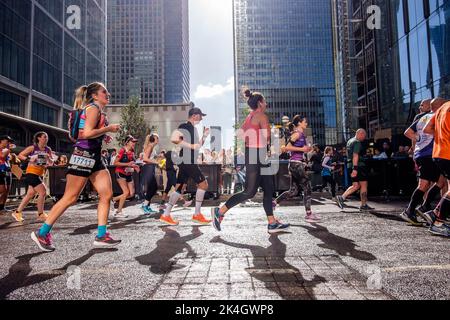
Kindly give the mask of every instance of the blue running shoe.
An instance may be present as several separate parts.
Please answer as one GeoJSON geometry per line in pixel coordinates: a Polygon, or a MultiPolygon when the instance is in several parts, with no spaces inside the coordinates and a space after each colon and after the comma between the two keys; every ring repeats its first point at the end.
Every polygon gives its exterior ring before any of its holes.
{"type": "Polygon", "coordinates": [[[435,235],[443,236],[446,237],[450,237],[450,226],[449,226],[445,224],[444,223],[439,226],[437,226],[433,223],[429,229],[429,232],[435,235]]]}
{"type": "Polygon", "coordinates": [[[218,231],[221,231],[221,223],[224,217],[224,215],[220,214],[219,209],[220,208],[216,207],[211,209],[212,223],[213,227],[218,231]]]}
{"type": "Polygon", "coordinates": [[[144,204],[141,208],[144,212],[145,215],[149,215],[159,213],[159,212],[154,210],[149,206],[151,205],[144,206],[144,204]]]}
{"type": "Polygon", "coordinates": [[[287,231],[289,229],[290,225],[291,224],[285,224],[281,223],[278,221],[277,221],[273,223],[268,225],[268,233],[270,234],[287,231]]]}

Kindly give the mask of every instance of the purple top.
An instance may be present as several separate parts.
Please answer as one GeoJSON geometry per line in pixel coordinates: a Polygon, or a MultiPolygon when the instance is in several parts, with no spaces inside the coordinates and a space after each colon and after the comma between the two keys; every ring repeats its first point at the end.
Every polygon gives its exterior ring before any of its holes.
{"type": "MultiPolygon", "coordinates": [[[[306,138],[303,132],[300,132],[295,130],[294,132],[298,132],[300,135],[298,139],[293,143],[291,144],[295,147],[297,147],[301,148],[305,146],[306,146],[307,142],[306,143],[306,138]]],[[[292,151],[291,154],[290,160],[301,161],[305,160],[304,159],[304,152],[294,151],[292,151]]]]}

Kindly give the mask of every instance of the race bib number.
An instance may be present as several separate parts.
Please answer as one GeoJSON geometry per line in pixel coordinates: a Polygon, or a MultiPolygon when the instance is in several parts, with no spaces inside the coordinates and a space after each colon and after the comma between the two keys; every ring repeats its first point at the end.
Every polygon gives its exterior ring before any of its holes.
{"type": "Polygon", "coordinates": [[[95,161],[96,160],[85,157],[76,155],[72,155],[70,159],[69,164],[91,169],[94,168],[95,164],[95,161]]]}

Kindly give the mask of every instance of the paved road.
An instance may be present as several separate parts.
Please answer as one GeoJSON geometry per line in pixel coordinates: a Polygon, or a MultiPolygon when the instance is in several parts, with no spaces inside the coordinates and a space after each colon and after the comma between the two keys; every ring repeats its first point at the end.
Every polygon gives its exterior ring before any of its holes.
{"type": "Polygon", "coordinates": [[[292,224],[290,233],[268,236],[262,207],[232,209],[223,224],[223,230],[220,234],[210,226],[196,226],[190,220],[193,209],[175,209],[174,216],[182,221],[179,227],[163,227],[156,218],[142,217],[138,204],[125,208],[130,217],[125,221],[111,222],[110,229],[114,236],[124,241],[116,249],[104,250],[93,249],[92,244],[96,230],[96,203],[84,203],[71,208],[54,228],[54,240],[57,250],[53,253],[40,253],[30,239],[29,234],[39,226],[31,211],[25,214],[25,224],[13,223],[8,216],[0,216],[0,299],[261,299],[450,299],[450,242],[446,239],[433,236],[424,228],[408,226],[397,217],[403,203],[370,203],[378,209],[373,213],[358,213],[356,202],[348,203],[350,207],[341,212],[333,203],[323,198],[314,200],[314,208],[324,218],[320,224],[310,224],[303,221],[304,210],[297,206],[280,207],[275,211],[281,219],[292,224]]]}

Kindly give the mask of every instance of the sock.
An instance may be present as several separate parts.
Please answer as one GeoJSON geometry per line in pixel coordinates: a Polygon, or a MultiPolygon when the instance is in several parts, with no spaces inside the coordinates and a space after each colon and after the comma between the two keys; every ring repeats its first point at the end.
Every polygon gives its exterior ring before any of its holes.
{"type": "Polygon", "coordinates": [[[41,236],[45,236],[51,231],[52,227],[52,225],[47,225],[49,224],[44,223],[39,230],[39,235],[41,236]]]}
{"type": "Polygon", "coordinates": [[[195,213],[195,215],[197,215],[201,213],[201,206],[204,199],[204,198],[206,191],[201,189],[197,189],[196,196],[195,213]]]}
{"type": "Polygon", "coordinates": [[[407,209],[408,214],[413,214],[416,207],[422,202],[425,192],[417,188],[414,192],[411,198],[409,205],[407,209]]]}
{"type": "Polygon", "coordinates": [[[440,194],[441,190],[437,185],[434,185],[429,191],[425,200],[423,203],[423,207],[426,208],[430,208],[431,206],[431,204],[436,197],[440,194]]]}
{"type": "Polygon", "coordinates": [[[102,226],[99,225],[98,228],[98,232],[97,237],[100,238],[104,237],[106,235],[107,227],[106,225],[102,226]]]}
{"type": "Polygon", "coordinates": [[[161,201],[161,205],[163,205],[167,202],[164,200],[163,200],[161,201]]]}
{"type": "Polygon", "coordinates": [[[4,204],[0,204],[0,210],[4,210],[5,206],[4,204]]]}
{"type": "Polygon", "coordinates": [[[151,203],[147,200],[144,201],[144,206],[147,206],[151,203]]]}
{"type": "Polygon", "coordinates": [[[181,194],[177,192],[174,192],[170,195],[169,200],[169,201],[166,208],[164,212],[164,216],[166,217],[170,216],[171,211],[173,207],[181,196],[181,194]]]}

